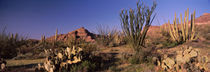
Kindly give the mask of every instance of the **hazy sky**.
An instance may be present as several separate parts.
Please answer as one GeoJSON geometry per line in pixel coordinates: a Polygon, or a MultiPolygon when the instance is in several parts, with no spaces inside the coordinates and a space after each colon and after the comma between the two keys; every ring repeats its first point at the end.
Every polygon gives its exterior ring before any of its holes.
{"type": "MultiPolygon", "coordinates": [[[[7,32],[18,33],[22,35],[26,36],[30,38],[40,39],[41,35],[52,36],[55,32],[56,28],[58,28],[60,34],[61,33],[66,33],[81,27],[85,27],[87,29],[92,32],[95,32],[97,24],[109,25],[109,27],[115,27],[119,29],[121,28],[120,25],[120,18],[119,14],[122,9],[136,8],[136,2],[139,0],[0,0],[0,26],[1,28],[6,25],[7,29],[7,32]]],[[[157,13],[157,16],[152,25],[157,25],[162,24],[173,18],[175,12],[178,14],[183,13],[188,7],[192,13],[194,9],[195,11],[196,9],[196,17],[198,17],[204,13],[210,13],[210,0],[156,0],[157,4],[157,7],[155,13],[157,13]]],[[[144,1],[147,5],[151,5],[153,1],[154,0],[144,0],[144,1]]]]}

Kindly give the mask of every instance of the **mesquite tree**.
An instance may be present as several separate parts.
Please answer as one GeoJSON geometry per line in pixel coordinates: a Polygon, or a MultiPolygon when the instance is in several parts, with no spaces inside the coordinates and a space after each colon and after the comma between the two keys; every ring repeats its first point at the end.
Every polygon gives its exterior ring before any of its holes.
{"type": "Polygon", "coordinates": [[[143,2],[137,2],[137,9],[131,9],[128,11],[129,10],[124,10],[124,9],[121,11],[120,16],[121,21],[122,29],[127,39],[128,43],[136,52],[140,52],[142,48],[142,47],[144,44],[145,38],[148,30],[155,17],[155,15],[153,15],[153,13],[156,7],[156,3],[154,1],[152,7],[149,7],[143,4],[143,2]]]}

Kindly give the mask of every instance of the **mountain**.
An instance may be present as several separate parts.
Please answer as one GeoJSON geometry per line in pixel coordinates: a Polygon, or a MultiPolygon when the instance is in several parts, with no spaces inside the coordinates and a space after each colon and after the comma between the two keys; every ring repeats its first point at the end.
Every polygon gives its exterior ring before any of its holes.
{"type": "MultiPolygon", "coordinates": [[[[71,37],[78,39],[82,39],[86,41],[87,42],[91,42],[95,41],[95,37],[96,35],[90,32],[86,29],[83,27],[80,28],[75,30],[71,32],[69,32],[66,34],[60,34],[57,36],[57,40],[60,41],[67,41],[68,39],[69,38],[73,38],[71,37]]],[[[48,41],[53,41],[55,38],[55,36],[52,36],[46,39],[48,41]]]]}

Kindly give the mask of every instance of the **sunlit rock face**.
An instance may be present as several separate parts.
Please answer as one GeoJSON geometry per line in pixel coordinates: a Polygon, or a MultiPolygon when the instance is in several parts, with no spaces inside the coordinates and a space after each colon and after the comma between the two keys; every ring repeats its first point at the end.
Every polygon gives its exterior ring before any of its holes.
{"type": "MultiPolygon", "coordinates": [[[[66,34],[60,34],[57,36],[57,40],[60,41],[66,41],[70,38],[76,38],[77,40],[80,39],[85,40],[87,42],[91,42],[95,41],[95,39],[96,35],[90,32],[86,29],[83,27],[80,28],[75,30],[71,32],[69,32],[66,34]]],[[[53,41],[55,38],[55,36],[52,36],[46,39],[49,41],[53,41]]]]}
{"type": "Polygon", "coordinates": [[[210,13],[205,13],[199,17],[195,19],[195,24],[199,25],[206,24],[210,24],[210,13]]]}

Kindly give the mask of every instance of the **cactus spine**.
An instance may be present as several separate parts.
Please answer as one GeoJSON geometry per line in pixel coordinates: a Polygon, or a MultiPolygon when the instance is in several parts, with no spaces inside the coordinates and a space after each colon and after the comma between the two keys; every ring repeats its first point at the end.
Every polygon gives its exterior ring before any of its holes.
{"type": "Polygon", "coordinates": [[[174,22],[173,20],[173,25],[170,24],[170,21],[168,21],[169,31],[171,38],[172,36],[173,41],[175,41],[179,43],[180,42],[184,42],[188,41],[195,40],[199,37],[197,35],[196,37],[195,26],[195,10],[193,14],[191,14],[191,18],[190,27],[189,24],[189,10],[188,8],[186,12],[185,10],[185,15],[184,20],[183,22],[182,14],[180,14],[181,19],[180,17],[181,24],[180,22],[179,24],[179,19],[177,18],[176,20],[176,13],[175,15],[174,22]],[[181,27],[181,31],[180,32],[179,27],[181,27]]]}

